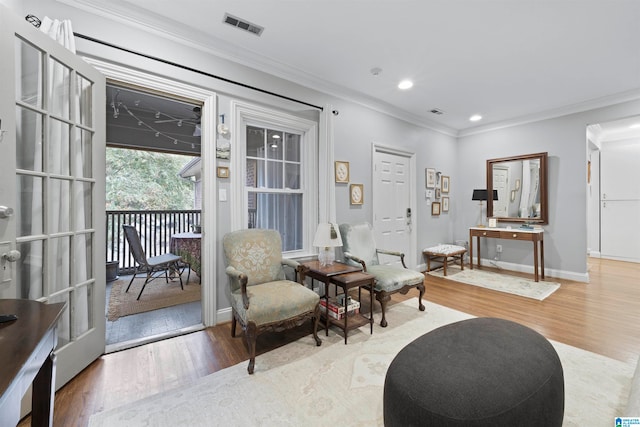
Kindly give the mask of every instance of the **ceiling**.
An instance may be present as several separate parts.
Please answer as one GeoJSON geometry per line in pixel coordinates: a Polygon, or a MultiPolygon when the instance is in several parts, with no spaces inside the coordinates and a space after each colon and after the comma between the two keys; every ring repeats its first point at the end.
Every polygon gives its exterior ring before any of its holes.
{"type": "Polygon", "coordinates": [[[502,124],[575,112],[640,97],[640,1],[632,0],[220,0],[204,2],[199,0],[163,1],[153,0],[68,0],[64,2],[90,6],[92,11],[145,27],[159,34],[235,61],[339,97],[351,99],[410,121],[457,134],[502,124]],[[260,37],[223,23],[225,12],[265,28],[260,37]],[[402,91],[397,88],[398,81],[407,78],[415,83],[411,89],[402,91]],[[484,118],[476,123],[468,121],[472,114],[480,114],[484,118]],[[376,77],[370,70],[374,68],[382,69],[376,77]],[[440,115],[432,113],[434,109],[442,111],[440,115]]]}

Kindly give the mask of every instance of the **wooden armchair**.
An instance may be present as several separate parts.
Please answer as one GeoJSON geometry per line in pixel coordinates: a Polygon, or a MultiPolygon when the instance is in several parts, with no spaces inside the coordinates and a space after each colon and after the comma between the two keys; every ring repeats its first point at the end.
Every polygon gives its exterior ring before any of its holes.
{"type": "Polygon", "coordinates": [[[317,334],[318,323],[320,315],[319,296],[303,284],[285,279],[283,266],[287,265],[300,273],[301,265],[295,261],[282,258],[281,236],[277,230],[249,229],[227,233],[222,240],[229,284],[227,288],[227,296],[232,308],[232,336],[236,335],[236,323],[239,322],[245,333],[250,357],[248,369],[249,374],[254,373],[257,334],[270,330],[277,331],[298,326],[308,319],[312,319],[313,335],[317,346],[321,346],[321,341],[317,334]]]}
{"type": "Polygon", "coordinates": [[[386,328],[387,324],[385,315],[387,302],[391,299],[391,294],[398,292],[405,294],[413,287],[419,289],[419,310],[424,311],[425,307],[421,301],[425,291],[423,274],[406,268],[403,253],[377,248],[375,243],[371,225],[367,222],[356,224],[341,224],[339,228],[343,242],[343,254],[346,262],[355,265],[361,265],[364,271],[375,276],[374,292],[381,305],[382,313],[381,326],[386,328]],[[395,256],[399,257],[403,267],[388,265],[380,265],[378,256],[379,253],[395,256]]]}

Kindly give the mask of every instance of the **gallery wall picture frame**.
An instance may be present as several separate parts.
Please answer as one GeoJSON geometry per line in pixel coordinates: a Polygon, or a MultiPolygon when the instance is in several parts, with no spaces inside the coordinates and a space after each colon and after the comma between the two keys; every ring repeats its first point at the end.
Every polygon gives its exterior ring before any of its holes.
{"type": "Polygon", "coordinates": [[[441,188],[442,193],[448,194],[449,193],[450,183],[450,177],[448,176],[442,176],[441,187],[441,188]]]}
{"type": "Polygon", "coordinates": [[[441,203],[439,202],[432,202],[431,207],[431,214],[435,216],[436,216],[440,215],[441,211],[441,203]]]}
{"type": "Polygon", "coordinates": [[[364,200],[364,191],[363,184],[351,184],[349,193],[350,195],[350,204],[355,205],[362,205],[364,200]]]}
{"type": "Polygon", "coordinates": [[[425,174],[426,188],[434,188],[436,183],[436,170],[433,168],[426,168],[425,170],[425,174]]]}
{"type": "Polygon", "coordinates": [[[441,197],[441,190],[440,188],[436,188],[435,191],[435,197],[436,199],[440,199],[441,197]]]}
{"type": "Polygon", "coordinates": [[[442,204],[441,209],[442,207],[442,212],[449,212],[449,197],[443,197],[442,200],[442,204]]]}
{"type": "Polygon", "coordinates": [[[349,175],[349,162],[343,161],[334,161],[335,177],[335,183],[348,183],[350,178],[349,175]]]}
{"type": "Polygon", "coordinates": [[[217,177],[222,178],[229,178],[229,169],[228,167],[220,166],[218,167],[217,168],[217,177]]]}

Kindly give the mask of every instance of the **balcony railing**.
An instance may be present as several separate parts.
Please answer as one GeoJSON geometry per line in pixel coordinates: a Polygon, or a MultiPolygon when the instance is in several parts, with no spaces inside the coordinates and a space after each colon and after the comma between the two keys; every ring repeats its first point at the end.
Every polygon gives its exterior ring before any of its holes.
{"type": "Polygon", "coordinates": [[[192,225],[200,224],[201,210],[183,210],[155,211],[106,211],[106,221],[107,261],[119,261],[119,270],[121,274],[132,274],[136,265],[134,260],[130,253],[129,247],[124,236],[122,225],[127,224],[134,226],[140,235],[141,241],[147,257],[156,256],[169,252],[170,239],[172,234],[183,232],[192,231],[192,225]]]}

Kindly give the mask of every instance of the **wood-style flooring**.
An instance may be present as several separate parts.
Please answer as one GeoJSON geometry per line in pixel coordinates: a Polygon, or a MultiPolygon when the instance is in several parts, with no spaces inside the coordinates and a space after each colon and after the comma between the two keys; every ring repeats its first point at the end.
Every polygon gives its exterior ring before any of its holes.
{"type": "MultiPolygon", "coordinates": [[[[590,259],[590,284],[547,278],[562,283],[561,288],[544,301],[538,301],[462,284],[431,276],[425,277],[426,293],[425,298],[429,301],[477,316],[499,317],[519,322],[536,330],[548,338],[625,362],[636,362],[640,351],[640,264],[594,259],[590,259]]],[[[187,384],[201,377],[249,359],[243,336],[231,338],[229,322],[202,331],[102,356],[56,393],[54,426],[86,426],[92,414],[187,384]]],[[[259,336],[257,364],[261,354],[309,334],[310,325],[306,324],[300,328],[277,334],[271,333],[259,336]]],[[[405,296],[395,295],[393,299],[395,303],[418,295],[413,291],[405,296]]],[[[376,304],[376,322],[380,320],[379,305],[376,304]]],[[[28,426],[30,421],[27,416],[19,426],[28,426]]]]}

